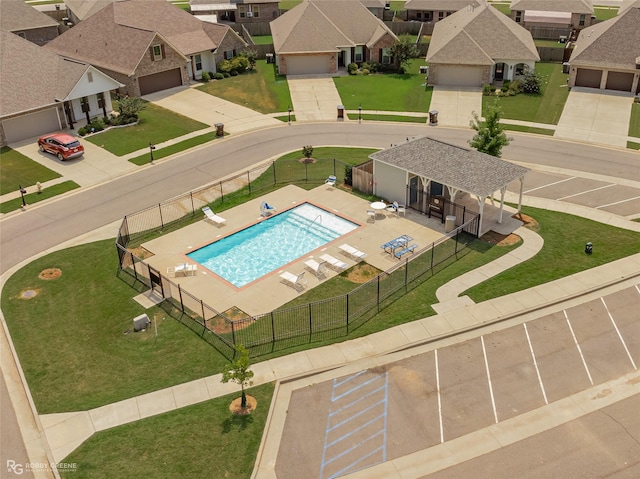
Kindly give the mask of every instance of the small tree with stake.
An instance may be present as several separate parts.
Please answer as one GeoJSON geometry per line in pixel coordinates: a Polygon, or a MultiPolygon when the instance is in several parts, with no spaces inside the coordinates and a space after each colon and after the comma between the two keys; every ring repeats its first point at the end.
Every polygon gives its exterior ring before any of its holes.
{"type": "Polygon", "coordinates": [[[482,122],[477,113],[473,112],[473,116],[474,120],[470,122],[470,127],[476,131],[475,136],[469,142],[470,146],[477,149],[477,151],[491,155],[496,157],[500,157],[502,148],[508,145],[512,139],[505,134],[504,130],[504,126],[500,124],[501,112],[500,108],[496,105],[487,108],[486,121],[482,122]]]}
{"type": "Polygon", "coordinates": [[[242,391],[241,408],[247,408],[247,403],[246,394],[244,388],[253,384],[252,377],[253,379],[254,373],[248,369],[250,365],[248,350],[243,346],[239,344],[236,348],[237,357],[229,364],[225,365],[222,375],[222,383],[233,382],[240,385],[242,391]]]}

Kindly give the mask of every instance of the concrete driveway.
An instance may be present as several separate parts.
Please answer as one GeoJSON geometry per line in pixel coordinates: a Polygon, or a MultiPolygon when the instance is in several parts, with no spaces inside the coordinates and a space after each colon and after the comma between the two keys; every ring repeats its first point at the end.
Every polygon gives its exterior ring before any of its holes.
{"type": "Polygon", "coordinates": [[[296,120],[297,122],[310,121],[335,121],[337,118],[337,108],[342,102],[331,76],[327,75],[313,76],[300,75],[298,76],[288,76],[287,79],[296,120]]]}
{"type": "Polygon", "coordinates": [[[438,124],[448,126],[456,126],[468,128],[470,123],[473,119],[472,112],[476,112],[480,117],[482,113],[482,89],[478,87],[457,87],[435,86],[433,91],[430,108],[430,112],[434,110],[438,111],[438,124]]]}
{"type": "Polygon", "coordinates": [[[225,131],[232,133],[239,133],[260,128],[283,125],[281,121],[247,108],[203,92],[192,87],[177,87],[143,96],[143,98],[167,109],[212,126],[218,123],[224,124],[225,131]]]}
{"type": "Polygon", "coordinates": [[[578,87],[574,87],[570,93],[557,126],[554,136],[566,139],[585,141],[626,148],[633,97],[630,93],[607,91],[578,87]]]}

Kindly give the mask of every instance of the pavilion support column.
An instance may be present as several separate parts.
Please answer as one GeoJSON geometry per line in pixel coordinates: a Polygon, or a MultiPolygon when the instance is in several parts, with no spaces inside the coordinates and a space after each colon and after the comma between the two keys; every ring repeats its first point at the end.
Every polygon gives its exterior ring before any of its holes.
{"type": "Polygon", "coordinates": [[[478,233],[478,237],[482,236],[482,229],[483,211],[485,202],[487,197],[482,197],[476,196],[476,198],[478,202],[479,209],[479,213],[480,217],[479,218],[478,233]]]}
{"type": "Polygon", "coordinates": [[[505,186],[500,189],[501,198],[500,199],[500,206],[498,222],[500,224],[502,223],[503,213],[504,202],[504,198],[506,191],[506,186],[505,186]]]}
{"type": "Polygon", "coordinates": [[[447,185],[447,188],[449,192],[451,200],[449,207],[449,214],[452,215],[454,214],[454,205],[457,194],[460,190],[458,189],[447,185]]]}
{"type": "Polygon", "coordinates": [[[519,178],[520,186],[518,204],[518,214],[521,215],[522,201],[523,194],[524,180],[524,176],[523,176],[519,178]]]}
{"type": "Polygon", "coordinates": [[[423,192],[426,193],[422,195],[422,200],[421,211],[426,212],[428,211],[428,203],[427,205],[428,192],[431,180],[425,177],[420,177],[421,182],[423,187],[423,192]]]}

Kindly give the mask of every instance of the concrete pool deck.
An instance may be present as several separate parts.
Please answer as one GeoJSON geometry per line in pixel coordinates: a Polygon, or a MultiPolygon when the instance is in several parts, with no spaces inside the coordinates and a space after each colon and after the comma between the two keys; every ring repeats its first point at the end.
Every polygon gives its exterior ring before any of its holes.
{"type": "MultiPolygon", "coordinates": [[[[401,235],[411,235],[419,250],[444,236],[444,225],[439,218],[430,218],[408,208],[405,218],[385,211],[377,216],[375,223],[368,219],[369,202],[340,189],[322,185],[308,191],[291,185],[222,212],[215,212],[226,219],[225,225],[215,226],[202,220],[141,245],[153,255],[144,260],[165,275],[168,268],[185,263],[194,263],[185,255],[196,249],[261,221],[260,208],[261,201],[266,201],[281,211],[304,202],[309,202],[339,215],[360,225],[357,229],[273,271],[241,288],[236,287],[199,265],[196,275],[170,279],[194,296],[219,312],[235,307],[252,316],[266,313],[280,307],[302,293],[280,281],[279,273],[286,271],[297,274],[305,270],[304,261],[327,253],[353,266],[355,262],[340,252],[339,246],[346,242],[367,254],[365,262],[383,271],[399,263],[397,259],[381,249],[380,245],[401,235]]],[[[339,273],[329,269],[323,280],[317,278],[306,269],[307,291],[339,273]]],[[[505,221],[510,217],[506,212],[505,221]]]]}

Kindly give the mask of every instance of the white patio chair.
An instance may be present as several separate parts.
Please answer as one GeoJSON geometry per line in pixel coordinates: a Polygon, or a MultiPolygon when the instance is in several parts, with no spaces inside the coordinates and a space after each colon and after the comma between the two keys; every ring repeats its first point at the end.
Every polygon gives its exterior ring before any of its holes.
{"type": "Polygon", "coordinates": [[[366,253],[363,252],[357,249],[352,246],[347,244],[344,244],[339,247],[342,252],[346,254],[352,258],[356,260],[362,260],[365,256],[366,258],[366,253]]]}
{"type": "Polygon", "coordinates": [[[334,269],[338,271],[342,271],[348,267],[348,264],[328,254],[324,254],[319,257],[328,264],[334,269]]]}
{"type": "Polygon", "coordinates": [[[202,208],[202,210],[205,216],[205,221],[209,222],[216,225],[217,226],[219,226],[223,225],[226,221],[226,219],[214,213],[210,208],[211,207],[205,206],[207,207],[202,208]]]}
{"type": "Polygon", "coordinates": [[[370,220],[371,218],[375,224],[376,218],[376,211],[374,210],[367,210],[367,214],[370,220]]]}
{"type": "Polygon", "coordinates": [[[332,175],[330,175],[324,183],[330,187],[334,187],[336,183],[337,179],[336,176],[332,175]]]}
{"type": "Polygon", "coordinates": [[[279,275],[282,280],[282,282],[290,286],[299,291],[305,288],[307,283],[304,277],[305,272],[304,271],[296,275],[287,271],[285,271],[279,275]]]}
{"type": "Polygon", "coordinates": [[[318,278],[324,278],[326,274],[326,267],[327,263],[324,261],[319,262],[313,259],[310,259],[304,262],[305,266],[318,278]]]}

